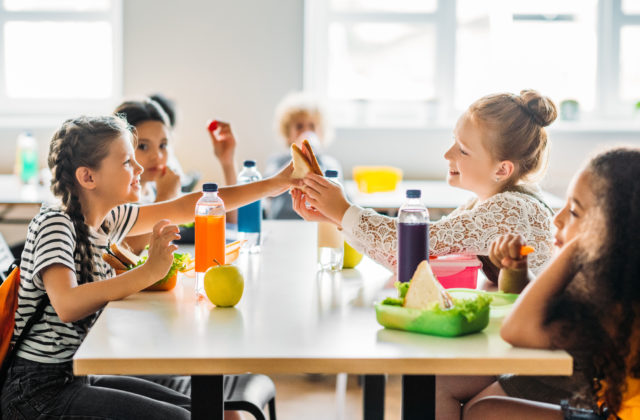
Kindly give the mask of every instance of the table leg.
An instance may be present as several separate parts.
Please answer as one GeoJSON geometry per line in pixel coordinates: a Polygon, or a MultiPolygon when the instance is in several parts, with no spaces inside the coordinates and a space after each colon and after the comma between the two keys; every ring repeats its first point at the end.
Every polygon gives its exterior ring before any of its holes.
{"type": "Polygon", "coordinates": [[[212,375],[206,376],[196,375],[192,375],[191,406],[191,418],[195,420],[206,419],[219,420],[223,420],[224,414],[223,389],[223,375],[212,375]]]}
{"type": "Polygon", "coordinates": [[[435,375],[403,375],[402,380],[402,420],[435,420],[435,375]]]}
{"type": "Polygon", "coordinates": [[[384,420],[385,382],[385,375],[364,375],[363,380],[363,420],[384,420]]]}

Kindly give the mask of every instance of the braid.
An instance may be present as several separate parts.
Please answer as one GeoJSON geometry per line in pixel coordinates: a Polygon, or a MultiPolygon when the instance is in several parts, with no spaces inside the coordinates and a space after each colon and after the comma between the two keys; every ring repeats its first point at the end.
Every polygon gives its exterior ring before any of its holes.
{"type": "Polygon", "coordinates": [[[82,284],[90,281],[94,270],[93,255],[88,224],[86,224],[80,200],[80,187],[76,179],[76,170],[81,167],[97,168],[108,153],[108,146],[111,141],[129,130],[127,124],[118,117],[99,117],[95,118],[81,117],[73,120],[67,120],[54,135],[50,145],[48,164],[52,172],[51,189],[54,195],[60,198],[65,212],[70,218],[74,226],[76,246],[75,252],[79,257],[80,270],[78,283],[82,284]]]}

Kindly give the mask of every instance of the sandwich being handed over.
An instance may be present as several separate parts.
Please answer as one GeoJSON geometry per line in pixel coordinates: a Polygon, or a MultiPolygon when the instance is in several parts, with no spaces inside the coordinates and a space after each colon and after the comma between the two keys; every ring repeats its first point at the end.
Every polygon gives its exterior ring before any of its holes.
{"type": "Polygon", "coordinates": [[[307,139],[304,139],[302,147],[302,151],[295,143],[291,145],[291,152],[294,170],[292,176],[295,179],[303,179],[309,172],[322,176],[324,176],[313,151],[307,139]]]}

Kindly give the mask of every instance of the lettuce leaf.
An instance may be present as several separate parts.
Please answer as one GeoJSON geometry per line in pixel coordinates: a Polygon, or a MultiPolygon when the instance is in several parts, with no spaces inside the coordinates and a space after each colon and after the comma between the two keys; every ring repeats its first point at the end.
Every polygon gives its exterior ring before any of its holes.
{"type": "MultiPolygon", "coordinates": [[[[164,283],[176,274],[176,272],[185,269],[188,262],[191,256],[189,253],[174,253],[173,258],[174,258],[171,266],[166,276],[154,284],[160,285],[164,283]]],[[[148,257],[146,256],[141,257],[137,264],[130,268],[134,268],[141,265],[145,263],[148,257]]]]}
{"type": "Polygon", "coordinates": [[[459,299],[453,298],[454,306],[449,309],[444,309],[437,305],[430,309],[437,313],[458,314],[465,318],[469,322],[473,321],[483,309],[490,305],[492,298],[480,293],[475,299],[459,299]]]}

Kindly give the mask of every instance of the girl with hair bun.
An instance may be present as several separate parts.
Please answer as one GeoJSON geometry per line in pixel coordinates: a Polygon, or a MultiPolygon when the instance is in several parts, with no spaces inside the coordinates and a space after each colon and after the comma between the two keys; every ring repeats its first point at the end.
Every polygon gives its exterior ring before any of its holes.
{"type": "MultiPolygon", "coordinates": [[[[190,399],[185,395],[158,384],[137,378],[104,376],[74,377],[71,359],[105,305],[111,301],[124,298],[145,288],[166,275],[173,261],[173,253],[178,247],[170,242],[179,238],[177,224],[193,221],[195,205],[202,192],[194,192],[169,201],[139,206],[130,203],[139,201],[141,167],[135,160],[134,143],[129,124],[117,116],[102,117],[81,117],[66,121],[51,139],[48,162],[53,175],[51,189],[60,200],[59,204],[43,207],[30,223],[20,265],[19,299],[12,342],[21,334],[27,322],[41,302],[48,302],[42,315],[23,338],[9,369],[2,390],[1,408],[4,418],[134,418],[139,419],[164,418],[177,419],[190,417],[190,399]],[[148,258],[145,264],[119,275],[101,257],[111,244],[128,236],[144,234],[152,232],[148,258]]],[[[296,182],[291,179],[293,168],[290,164],[271,178],[245,185],[220,188],[219,193],[229,211],[267,196],[280,194],[296,182]]]]}
{"type": "MultiPolygon", "coordinates": [[[[443,157],[450,163],[447,180],[450,185],[474,192],[478,196],[442,219],[430,224],[430,255],[463,254],[478,255],[483,262],[483,270],[490,280],[497,281],[498,270],[487,258],[490,243],[501,234],[519,233],[537,250],[530,258],[530,268],[537,273],[551,257],[553,241],[551,230],[552,211],[540,197],[533,180],[545,171],[548,152],[548,140],[545,128],[557,118],[556,105],[548,98],[532,90],[524,90],[518,95],[506,93],[488,95],[477,100],[460,117],[454,130],[453,144],[443,157]]],[[[292,190],[294,209],[307,220],[332,222],[343,230],[347,242],[376,261],[395,271],[397,263],[397,219],[381,215],[370,209],[364,209],[350,203],[345,197],[341,189],[320,176],[309,174],[304,180],[305,190],[292,190]],[[313,207],[307,208],[305,201],[313,207]]]]}

